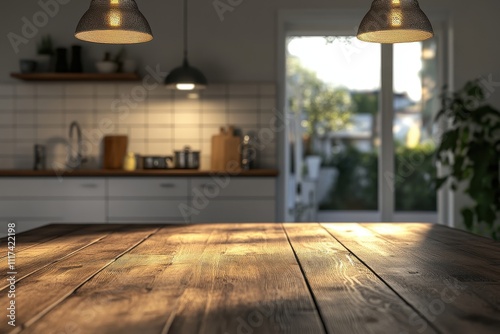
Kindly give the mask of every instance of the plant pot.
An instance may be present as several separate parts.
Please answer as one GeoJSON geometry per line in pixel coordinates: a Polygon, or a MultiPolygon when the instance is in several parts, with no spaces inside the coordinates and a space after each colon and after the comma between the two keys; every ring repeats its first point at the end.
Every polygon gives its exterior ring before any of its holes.
{"type": "Polygon", "coordinates": [[[308,174],[308,178],[312,180],[316,180],[319,178],[319,174],[321,165],[321,157],[312,155],[313,156],[309,156],[305,157],[308,174]]]}
{"type": "Polygon", "coordinates": [[[21,73],[34,73],[36,70],[37,66],[37,62],[33,60],[22,59],[21,61],[20,59],[20,69],[21,73]]]}
{"type": "Polygon", "coordinates": [[[100,61],[95,64],[98,72],[101,73],[115,73],[118,69],[118,65],[116,62],[110,61],[100,61]]]}

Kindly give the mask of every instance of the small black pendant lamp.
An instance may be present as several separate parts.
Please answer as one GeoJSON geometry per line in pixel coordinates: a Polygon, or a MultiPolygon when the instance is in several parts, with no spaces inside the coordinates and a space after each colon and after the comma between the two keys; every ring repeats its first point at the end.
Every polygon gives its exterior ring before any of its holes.
{"type": "Polygon", "coordinates": [[[81,40],[94,43],[113,44],[132,44],[148,42],[153,39],[152,31],[146,19],[139,10],[135,0],[92,0],[89,8],[79,22],[75,33],[75,37],[81,40]]]}
{"type": "Polygon", "coordinates": [[[188,60],[188,1],[184,0],[184,58],[182,66],[175,68],[169,73],[165,79],[165,84],[169,89],[186,90],[197,90],[206,88],[207,84],[207,80],[201,71],[189,65],[188,60]]]}
{"type": "Polygon", "coordinates": [[[360,25],[357,36],[362,41],[378,43],[401,43],[422,41],[433,37],[434,33],[431,23],[423,11],[421,10],[417,0],[374,0],[370,10],[363,19],[360,25]]]}

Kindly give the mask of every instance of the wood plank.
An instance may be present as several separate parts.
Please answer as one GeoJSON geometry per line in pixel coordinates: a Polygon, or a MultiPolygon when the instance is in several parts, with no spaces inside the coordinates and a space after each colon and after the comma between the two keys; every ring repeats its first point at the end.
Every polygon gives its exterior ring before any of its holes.
{"type": "MultiPolygon", "coordinates": [[[[108,266],[125,253],[142,242],[151,235],[158,231],[158,226],[131,226],[115,231],[100,241],[63,260],[50,265],[21,281],[17,283],[16,305],[17,309],[16,326],[14,330],[4,322],[0,322],[0,333],[18,333],[31,325],[48,313],[90,279],[97,273],[108,266]]],[[[9,301],[6,293],[0,293],[0,305],[7,305],[9,301]]],[[[53,330],[37,333],[51,333],[53,330]]],[[[63,323],[64,316],[58,320],[63,323]]]]}
{"type": "MultiPolygon", "coordinates": [[[[321,224],[340,242],[368,266],[396,292],[416,309],[442,333],[497,333],[500,326],[500,312],[474,292],[466,282],[461,282],[446,272],[446,264],[458,260],[453,258],[443,258],[438,262],[430,260],[431,254],[423,246],[416,251],[414,247],[419,241],[410,242],[409,246],[402,243],[391,243],[370,230],[358,224],[321,224]]],[[[421,323],[414,323],[418,330],[428,327],[421,323]]]]}
{"type": "MultiPolygon", "coordinates": [[[[495,309],[500,312],[500,271],[500,256],[493,252],[488,256],[479,256],[470,248],[466,247],[463,243],[457,244],[448,242],[447,240],[456,240],[453,236],[457,231],[437,225],[419,224],[378,224],[362,224],[362,226],[376,233],[386,240],[391,243],[403,243],[407,244],[406,250],[424,256],[426,260],[445,271],[451,276],[461,282],[465,282],[470,288],[475,293],[488,303],[495,309]],[[452,238],[445,238],[451,234],[452,238]],[[443,263],[443,259],[449,260],[443,263]]],[[[483,238],[465,234],[473,245],[478,246],[487,240],[483,238]]],[[[488,243],[488,247],[494,247],[488,243]]],[[[496,247],[500,249],[500,243],[496,247]]]]}
{"type": "MultiPolygon", "coordinates": [[[[16,259],[15,264],[17,273],[16,277],[18,282],[28,276],[42,269],[46,266],[61,260],[103,239],[113,231],[122,227],[122,225],[88,225],[82,229],[58,237],[48,242],[42,243],[20,251],[16,251],[16,259]]],[[[7,270],[7,261],[0,262],[0,272],[7,272],[12,270],[7,270]]],[[[8,282],[2,282],[0,285],[0,291],[8,287],[8,282]]]]}
{"type": "Polygon", "coordinates": [[[429,322],[425,331],[420,331],[415,327],[410,325],[410,320],[418,322],[426,322],[421,316],[414,315],[415,311],[410,307],[368,268],[338,242],[322,227],[317,224],[285,224],[285,229],[314,295],[319,309],[330,333],[423,333],[435,333],[429,322]]]}
{"type": "Polygon", "coordinates": [[[224,225],[196,225],[166,228],[121,258],[96,276],[39,322],[26,329],[23,333],[43,333],[49,330],[57,332],[71,326],[83,333],[168,333],[172,334],[183,333],[323,333],[323,327],[299,267],[282,228],[279,224],[254,224],[242,225],[228,224],[224,225]],[[64,316],[65,322],[59,321],[64,316]]]}
{"type": "MultiPolygon", "coordinates": [[[[49,241],[58,237],[87,227],[89,225],[77,224],[53,224],[51,225],[41,227],[21,233],[16,235],[16,246],[15,251],[18,253],[24,250],[49,241]]],[[[7,237],[0,239],[0,259],[1,259],[7,256],[7,237]]]]}

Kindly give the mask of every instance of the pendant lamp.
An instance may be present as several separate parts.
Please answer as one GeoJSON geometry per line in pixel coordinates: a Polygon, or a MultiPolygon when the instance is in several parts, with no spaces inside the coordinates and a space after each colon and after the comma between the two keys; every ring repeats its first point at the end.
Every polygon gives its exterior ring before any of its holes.
{"type": "Polygon", "coordinates": [[[132,44],[148,42],[153,39],[152,32],[148,22],[138,8],[137,3],[133,0],[92,0],[89,8],[79,22],[75,33],[75,37],[81,40],[94,43],[113,44],[132,44]]]}
{"type": "Polygon", "coordinates": [[[188,1],[184,0],[184,58],[182,66],[175,68],[169,73],[165,79],[165,84],[169,89],[186,90],[197,90],[206,88],[207,84],[207,80],[201,71],[189,65],[188,58],[188,34],[187,30],[188,24],[188,6],[187,8],[188,1]]]}
{"type": "Polygon", "coordinates": [[[357,38],[363,41],[378,43],[401,43],[422,41],[433,37],[434,33],[431,23],[423,11],[421,10],[417,0],[374,0],[369,11],[363,19],[359,28],[357,38]]]}

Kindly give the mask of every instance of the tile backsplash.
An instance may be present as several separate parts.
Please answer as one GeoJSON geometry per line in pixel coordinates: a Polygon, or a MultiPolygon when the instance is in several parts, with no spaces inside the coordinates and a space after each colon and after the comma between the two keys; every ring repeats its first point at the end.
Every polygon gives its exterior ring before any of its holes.
{"type": "Polygon", "coordinates": [[[174,150],[180,150],[187,145],[196,150],[200,150],[202,158],[201,169],[210,169],[211,137],[218,132],[221,126],[233,125],[245,134],[250,131],[265,135],[265,145],[259,146],[257,166],[261,168],[273,168],[277,166],[275,138],[269,138],[276,114],[276,89],[274,84],[215,84],[195,95],[185,92],[170,91],[161,86],[149,91],[139,83],[39,83],[35,84],[19,83],[0,84],[0,169],[33,169],[33,152],[35,144],[47,145],[47,168],[60,168],[65,164],[71,143],[76,149],[76,142],[69,143],[69,125],[76,120],[82,127],[84,142],[84,155],[90,158],[86,167],[93,168],[100,166],[101,142],[104,135],[123,134],[129,136],[129,151],[143,155],[172,155],[174,150]]]}

